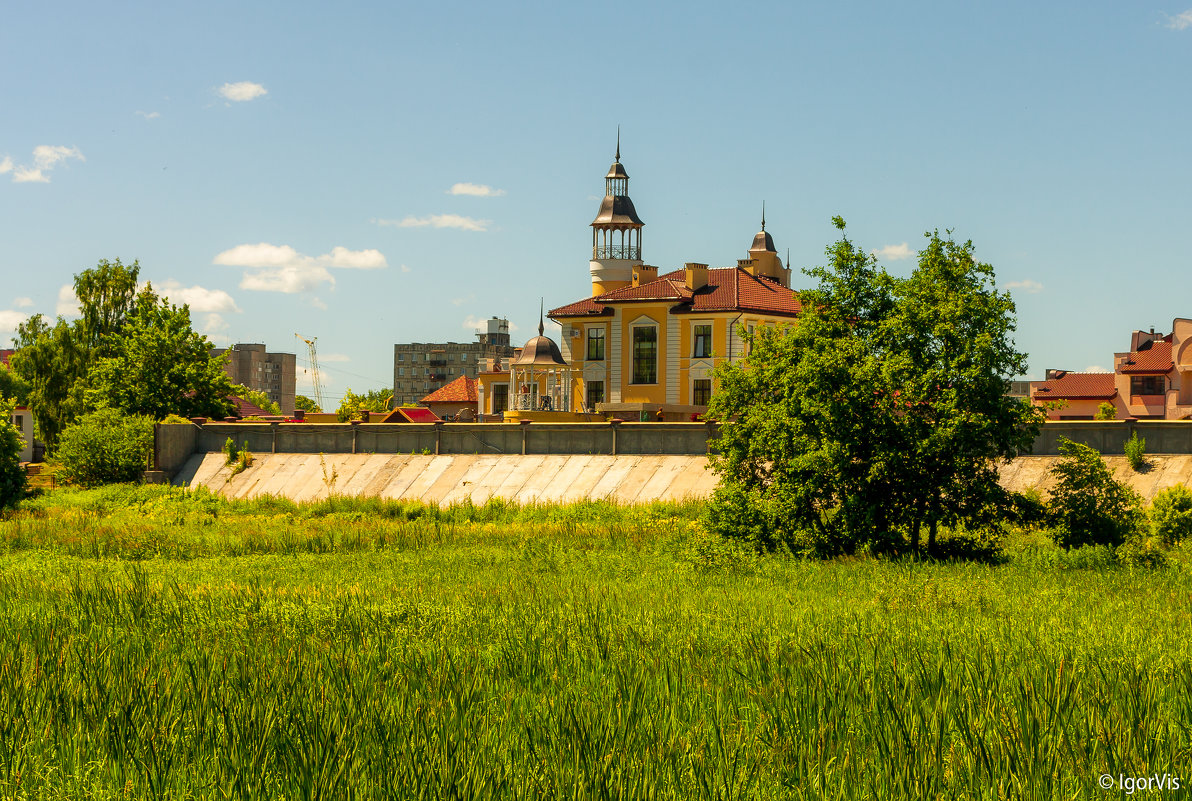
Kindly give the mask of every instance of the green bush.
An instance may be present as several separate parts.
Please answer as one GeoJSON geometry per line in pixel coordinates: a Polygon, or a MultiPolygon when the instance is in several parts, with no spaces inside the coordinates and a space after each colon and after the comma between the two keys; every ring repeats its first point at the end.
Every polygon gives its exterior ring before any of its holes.
{"type": "Polygon", "coordinates": [[[1133,432],[1130,439],[1125,444],[1124,451],[1127,458],[1132,469],[1136,471],[1140,471],[1146,466],[1145,438],[1140,438],[1136,432],[1133,432]]]}
{"type": "Polygon", "coordinates": [[[21,435],[12,422],[13,404],[0,395],[0,509],[13,507],[24,497],[27,479],[26,474],[20,463],[20,457],[24,443],[21,435]]]}
{"type": "Polygon", "coordinates": [[[1114,479],[1099,453],[1091,447],[1061,437],[1059,447],[1062,458],[1050,471],[1057,481],[1049,503],[1049,515],[1055,528],[1056,543],[1068,548],[1089,545],[1119,546],[1138,531],[1142,522],[1141,499],[1132,489],[1114,479]]]}
{"type": "Polygon", "coordinates": [[[153,419],[147,416],[129,415],[113,409],[101,409],[84,416],[63,432],[55,455],[61,464],[59,476],[69,482],[88,487],[109,483],[137,481],[145,470],[153,442],[153,419]]]}
{"type": "Polygon", "coordinates": [[[1111,402],[1107,401],[1100,404],[1096,413],[1094,419],[1100,421],[1116,419],[1117,411],[1116,405],[1111,402]]]}
{"type": "Polygon", "coordinates": [[[1179,544],[1192,534],[1192,491],[1182,485],[1176,485],[1160,492],[1153,499],[1149,514],[1151,534],[1156,537],[1166,546],[1171,547],[1179,544]]]}

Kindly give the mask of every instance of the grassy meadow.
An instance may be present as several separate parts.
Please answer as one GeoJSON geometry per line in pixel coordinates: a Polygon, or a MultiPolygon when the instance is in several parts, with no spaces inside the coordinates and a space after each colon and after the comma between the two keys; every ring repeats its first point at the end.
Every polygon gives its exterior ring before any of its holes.
{"type": "Polygon", "coordinates": [[[301,507],[275,498],[239,503],[162,486],[50,492],[0,521],[0,798],[408,799],[1085,798],[1124,795],[1098,787],[1098,777],[1183,776],[1183,791],[1145,791],[1146,798],[1181,797],[1192,784],[1192,570],[1178,557],[1162,568],[1123,567],[1102,551],[1063,552],[1029,532],[1010,538],[1006,564],[940,564],[864,559],[818,563],[746,553],[702,531],[698,505],[438,508],[341,498],[301,507]]]}

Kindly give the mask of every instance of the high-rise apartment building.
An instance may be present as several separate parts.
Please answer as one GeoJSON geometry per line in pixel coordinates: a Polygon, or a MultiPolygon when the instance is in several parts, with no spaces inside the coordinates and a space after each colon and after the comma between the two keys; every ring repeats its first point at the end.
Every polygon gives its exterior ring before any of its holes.
{"type": "Polygon", "coordinates": [[[478,373],[483,370],[486,358],[503,358],[512,355],[514,351],[510,343],[508,320],[494,316],[485,322],[485,330],[476,334],[477,341],[469,343],[399,343],[394,345],[393,404],[397,405],[416,403],[423,397],[462,376],[475,379],[478,373]]]}
{"type": "Polygon", "coordinates": [[[296,378],[295,353],[270,353],[262,343],[237,343],[226,349],[214,349],[213,354],[218,355],[228,352],[229,356],[225,371],[232,382],[267,394],[270,399],[279,405],[283,413],[290,414],[294,411],[296,388],[296,378]]]}

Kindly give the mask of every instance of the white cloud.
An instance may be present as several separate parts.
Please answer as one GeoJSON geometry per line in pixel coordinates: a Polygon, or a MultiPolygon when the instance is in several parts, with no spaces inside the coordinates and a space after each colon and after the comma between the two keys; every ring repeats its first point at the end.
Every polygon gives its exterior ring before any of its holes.
{"type": "Polygon", "coordinates": [[[1172,30],[1181,31],[1186,29],[1192,26],[1192,8],[1174,16],[1169,16],[1167,27],[1172,30]]]}
{"type": "Polygon", "coordinates": [[[155,288],[157,293],[175,305],[188,305],[191,311],[197,314],[202,313],[214,314],[241,311],[230,294],[223,290],[205,288],[197,285],[190,287],[183,287],[176,281],[170,280],[155,288]]]}
{"type": "Polygon", "coordinates": [[[10,158],[6,157],[0,164],[0,173],[12,171],[14,183],[49,183],[48,172],[53,170],[55,166],[68,159],[86,160],[78,149],[74,147],[39,145],[33,149],[33,166],[24,165],[14,166],[10,158]]]}
{"type": "Polygon", "coordinates": [[[461,182],[453,185],[449,191],[450,195],[461,195],[483,197],[496,197],[505,195],[505,190],[501,189],[495,189],[487,185],[483,185],[466,182],[461,182]]]}
{"type": "Polygon", "coordinates": [[[261,85],[253,82],[243,81],[234,83],[225,83],[218,91],[220,95],[229,100],[236,102],[246,102],[267,94],[267,90],[261,85]]]}
{"type": "Polygon", "coordinates": [[[347,269],[377,269],[387,267],[385,256],[375,249],[353,251],[338,245],[329,253],[316,257],[305,256],[288,245],[278,246],[266,243],[240,245],[218,254],[212,263],[219,265],[241,267],[256,271],[246,273],[240,284],[240,288],[261,291],[275,291],[289,294],[310,291],[325,283],[334,285],[335,280],[328,268],[347,269]]]}
{"type": "Polygon", "coordinates": [[[309,301],[310,305],[314,308],[321,310],[328,310],[328,305],[324,301],[317,297],[312,297],[309,301]]]}
{"type": "Polygon", "coordinates": [[[1014,290],[1020,290],[1027,294],[1036,294],[1042,291],[1044,287],[1041,283],[1031,279],[1023,279],[1025,280],[1008,282],[1003,285],[1005,289],[1014,290]]]}
{"type": "Polygon", "coordinates": [[[351,357],[345,354],[333,353],[322,355],[318,357],[320,362],[337,363],[351,362],[351,357]]]}
{"type": "Polygon", "coordinates": [[[43,174],[42,170],[21,166],[17,166],[13,173],[13,183],[20,183],[34,182],[38,183],[49,183],[49,178],[43,174]]]}
{"type": "Polygon", "coordinates": [[[139,110],[134,113],[145,118],[143,119],[150,120],[155,119],[160,117],[160,113],[155,111],[151,112],[139,111],[139,110]]]}
{"type": "Polygon", "coordinates": [[[66,317],[76,317],[80,316],[79,303],[74,291],[73,285],[68,284],[60,287],[58,294],[56,308],[56,315],[66,317]]]}
{"type": "Polygon", "coordinates": [[[330,253],[319,258],[327,260],[327,266],[339,268],[356,269],[375,269],[387,267],[386,258],[377,249],[372,249],[357,251],[352,251],[338,245],[330,253]]]}
{"type": "Polygon", "coordinates": [[[206,315],[200,331],[210,337],[223,333],[228,330],[229,325],[225,319],[218,313],[211,313],[206,315]]]}
{"type": "Polygon", "coordinates": [[[1085,368],[1083,372],[1090,373],[1108,373],[1112,371],[1098,365],[1092,365],[1085,368]]]}
{"type": "Polygon", "coordinates": [[[29,315],[23,312],[8,310],[0,311],[0,331],[6,332],[15,332],[20,324],[26,320],[29,315]]]}
{"type": "Polygon", "coordinates": [[[406,265],[404,263],[400,266],[401,272],[406,273],[407,273],[411,272],[411,268],[406,265]]]}
{"type": "Polygon", "coordinates": [[[493,221],[484,219],[477,219],[454,214],[444,214],[419,217],[408,216],[400,220],[391,220],[379,219],[375,221],[378,225],[404,228],[418,227],[450,228],[481,232],[486,231],[493,221]]]}
{"type": "Polygon", "coordinates": [[[917,252],[910,249],[907,242],[896,245],[888,245],[876,250],[870,252],[880,258],[894,261],[899,260],[903,260],[914,257],[917,252]]]}
{"type": "Polygon", "coordinates": [[[18,297],[14,299],[14,305],[18,308],[27,308],[34,305],[34,301],[28,297],[18,297]]]}
{"type": "Polygon", "coordinates": [[[465,304],[463,303],[474,301],[476,297],[474,293],[470,293],[464,297],[453,298],[451,301],[452,304],[458,306],[465,304]]]}

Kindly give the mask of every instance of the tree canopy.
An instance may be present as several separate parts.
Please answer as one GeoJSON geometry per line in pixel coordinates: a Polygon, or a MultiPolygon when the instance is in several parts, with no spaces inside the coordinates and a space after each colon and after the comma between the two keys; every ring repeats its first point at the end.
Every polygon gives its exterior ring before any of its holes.
{"type": "Polygon", "coordinates": [[[360,411],[365,409],[371,412],[387,412],[391,410],[392,390],[388,388],[370,390],[362,394],[354,393],[350,387],[345,389],[345,393],[337,410],[337,418],[341,423],[360,418],[360,411]]]}
{"type": "Polygon", "coordinates": [[[201,416],[219,418],[230,414],[232,385],[223,368],[223,359],[212,355],[213,346],[206,338],[192,329],[188,306],[176,306],[157,296],[149,285],[137,295],[133,308],[118,335],[105,340],[112,355],[94,363],[87,377],[86,401],[91,408],[112,408],[126,413],[160,419],[171,413],[187,417],[201,416]]]}
{"type": "Polygon", "coordinates": [[[302,410],[308,413],[321,413],[322,409],[315,400],[303,395],[296,395],[294,403],[295,410],[302,410]]]}
{"type": "Polygon", "coordinates": [[[148,288],[138,291],[139,263],[125,264],[105,260],[75,276],[73,288],[79,303],[79,317],[71,322],[60,316],[52,323],[41,315],[34,315],[19,326],[15,352],[10,361],[13,374],[23,382],[40,438],[54,450],[63,430],[83,414],[101,406],[139,413],[155,407],[182,413],[198,407],[205,416],[223,416],[231,406],[225,403],[227,382],[211,376],[210,344],[191,329],[188,308],[170,307],[148,288]],[[135,345],[127,340],[130,333],[137,340],[135,345]],[[151,343],[158,334],[164,341],[151,343]],[[133,382],[148,382],[143,386],[133,386],[133,382]],[[116,369],[129,370],[118,376],[116,369]]]}
{"type": "Polygon", "coordinates": [[[713,525],[724,532],[747,536],[763,547],[787,546],[802,552],[830,555],[866,546],[918,549],[921,528],[926,525],[931,549],[939,524],[980,523],[1001,496],[995,464],[1031,446],[1038,422],[1034,409],[1005,395],[1008,379],[1025,371],[1025,355],[1013,348],[1014,306],[1008,294],[996,291],[992,266],[975,261],[973,244],[931,231],[912,274],[904,279],[890,275],[843,234],[844,220],[834,219],[842,238],[828,249],[829,265],[807,271],[819,285],[799,294],[804,310],[794,326],[757,328],[744,361],[721,363],[709,415],[723,423],[713,464],[722,476],[711,510],[713,525]]]}

